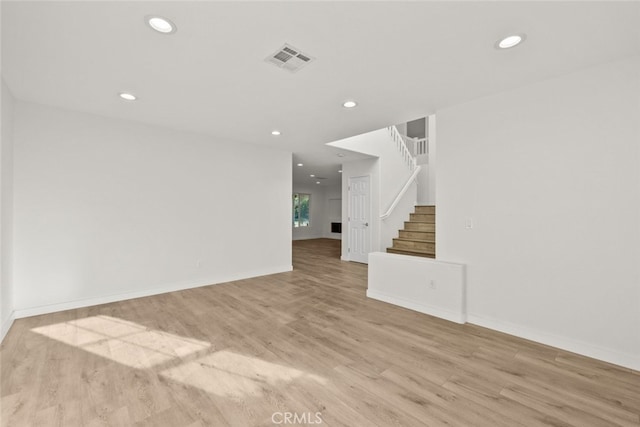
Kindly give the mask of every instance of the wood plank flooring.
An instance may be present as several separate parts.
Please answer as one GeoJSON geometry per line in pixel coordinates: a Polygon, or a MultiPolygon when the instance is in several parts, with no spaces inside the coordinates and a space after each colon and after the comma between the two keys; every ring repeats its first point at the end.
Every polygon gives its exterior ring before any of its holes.
{"type": "Polygon", "coordinates": [[[294,242],[294,272],[275,275],[17,320],[0,348],[1,426],[250,426],[293,425],[366,426],[640,426],[640,377],[639,373],[471,325],[459,325],[365,298],[367,266],[340,261],[338,241],[320,239],[294,242]]]}

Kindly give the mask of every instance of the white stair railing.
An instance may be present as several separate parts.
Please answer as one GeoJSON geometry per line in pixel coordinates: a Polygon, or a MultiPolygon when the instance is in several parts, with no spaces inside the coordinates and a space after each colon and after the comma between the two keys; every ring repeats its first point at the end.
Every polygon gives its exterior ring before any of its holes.
{"type": "Polygon", "coordinates": [[[380,219],[384,220],[390,216],[404,195],[410,187],[412,183],[417,177],[421,169],[421,166],[416,166],[411,176],[407,180],[402,188],[392,203],[389,207],[386,212],[380,215],[380,219]]]}
{"type": "Polygon", "coordinates": [[[411,172],[416,168],[416,160],[403,135],[397,130],[396,126],[390,126],[387,128],[391,138],[393,142],[396,146],[404,161],[411,172]]]}
{"type": "Polygon", "coordinates": [[[416,142],[413,138],[409,138],[401,134],[395,126],[391,126],[386,129],[388,129],[391,139],[396,146],[404,162],[412,173],[392,202],[386,212],[379,216],[383,220],[389,217],[392,213],[413,182],[417,177],[421,169],[421,167],[417,165],[416,157],[414,154],[416,151],[416,142]]]}
{"type": "Polygon", "coordinates": [[[413,141],[414,145],[414,154],[416,157],[422,155],[428,155],[428,138],[423,138],[419,139],[414,137],[413,141]]]}

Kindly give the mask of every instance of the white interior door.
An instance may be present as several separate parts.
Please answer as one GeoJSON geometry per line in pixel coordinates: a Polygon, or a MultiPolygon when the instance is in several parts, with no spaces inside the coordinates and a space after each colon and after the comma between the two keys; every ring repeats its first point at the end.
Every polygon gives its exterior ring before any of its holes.
{"type": "Polygon", "coordinates": [[[369,176],[353,177],[349,178],[349,185],[348,189],[349,193],[348,233],[349,239],[348,247],[349,254],[349,260],[364,263],[368,263],[368,254],[371,248],[370,213],[371,209],[370,202],[369,176]]]}

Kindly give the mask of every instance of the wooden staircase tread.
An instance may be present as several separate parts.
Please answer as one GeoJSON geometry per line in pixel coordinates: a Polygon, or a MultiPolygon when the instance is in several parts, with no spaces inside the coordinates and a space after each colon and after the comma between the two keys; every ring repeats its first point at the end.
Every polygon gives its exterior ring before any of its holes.
{"type": "Polygon", "coordinates": [[[393,238],[393,240],[404,241],[418,242],[425,243],[423,242],[430,243],[434,243],[436,242],[432,239],[422,239],[408,238],[396,237],[398,238],[393,238]]]}
{"type": "Polygon", "coordinates": [[[404,226],[403,231],[417,231],[435,233],[435,224],[429,223],[404,222],[404,226]]]}
{"type": "Polygon", "coordinates": [[[409,248],[402,248],[389,247],[387,250],[407,252],[423,253],[430,254],[435,254],[435,252],[433,251],[421,249],[409,248]]]}
{"type": "Polygon", "coordinates": [[[387,248],[387,252],[390,253],[413,255],[429,257],[435,258],[435,252],[429,251],[406,249],[398,249],[394,248],[390,247],[392,248],[387,248]]]}
{"type": "Polygon", "coordinates": [[[403,229],[398,230],[401,232],[414,233],[424,235],[435,235],[435,232],[433,231],[429,231],[411,230],[403,229]]]}

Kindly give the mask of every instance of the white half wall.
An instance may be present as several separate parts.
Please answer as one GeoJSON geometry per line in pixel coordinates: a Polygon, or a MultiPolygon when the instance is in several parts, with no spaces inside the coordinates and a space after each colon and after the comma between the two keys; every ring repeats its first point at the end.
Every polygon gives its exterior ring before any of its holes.
{"type": "Polygon", "coordinates": [[[0,114],[1,118],[0,131],[1,142],[0,147],[0,267],[0,343],[8,331],[13,321],[14,311],[12,269],[13,259],[13,127],[14,99],[3,79],[0,90],[1,99],[0,114]]]}
{"type": "Polygon", "coordinates": [[[378,252],[369,254],[368,280],[367,297],[376,299],[458,323],[465,323],[466,319],[465,310],[465,288],[464,265],[444,262],[431,259],[378,252]]]}
{"type": "Polygon", "coordinates": [[[15,112],[14,153],[15,237],[15,306],[18,317],[50,311],[291,270],[291,202],[292,186],[291,153],[250,145],[229,143],[208,137],[25,103],[17,101],[15,112]]]}
{"type": "Polygon", "coordinates": [[[602,65],[438,111],[437,205],[438,209],[437,231],[438,259],[467,264],[468,321],[474,323],[635,369],[640,368],[640,59],[635,58],[602,65]]]}

